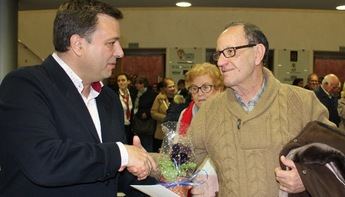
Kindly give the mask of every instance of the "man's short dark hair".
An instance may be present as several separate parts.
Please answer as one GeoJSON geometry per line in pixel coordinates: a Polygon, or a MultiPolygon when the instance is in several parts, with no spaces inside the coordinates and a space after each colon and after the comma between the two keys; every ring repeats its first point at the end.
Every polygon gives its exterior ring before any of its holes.
{"type": "Polygon", "coordinates": [[[86,38],[88,42],[91,42],[90,35],[95,31],[98,19],[98,14],[103,14],[108,15],[118,20],[123,18],[122,12],[115,8],[114,8],[108,4],[99,1],[93,0],[69,0],[60,5],[57,12],[54,22],[53,36],[53,40],[54,46],[56,51],[61,52],[66,52],[70,44],[70,39],[72,35],[77,34],[81,36],[86,38]]]}
{"type": "Polygon", "coordinates": [[[140,76],[136,79],[135,83],[144,84],[144,87],[148,87],[149,83],[148,84],[148,79],[145,77],[140,76]]]}
{"type": "Polygon", "coordinates": [[[225,29],[235,26],[243,26],[246,37],[249,42],[248,44],[263,44],[265,47],[265,53],[263,58],[263,62],[266,63],[268,62],[269,44],[267,39],[265,35],[258,26],[255,25],[250,23],[242,22],[232,22],[234,23],[230,23],[225,29]]]}

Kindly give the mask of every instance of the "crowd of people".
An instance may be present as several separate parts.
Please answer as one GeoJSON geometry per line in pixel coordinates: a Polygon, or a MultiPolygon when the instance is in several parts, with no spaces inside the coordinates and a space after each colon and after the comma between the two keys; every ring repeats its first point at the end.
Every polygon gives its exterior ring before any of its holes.
{"type": "MultiPolygon", "coordinates": [[[[211,56],[216,65],[209,63],[195,64],[177,84],[172,78],[165,78],[154,86],[150,85],[146,77],[120,73],[103,84],[112,74],[118,59],[124,56],[120,41],[120,21],[123,16],[119,10],[107,4],[94,0],[68,0],[59,7],[54,21],[53,40],[55,51],[40,65],[29,67],[11,72],[3,80],[0,87],[0,196],[91,196],[113,196],[120,190],[128,196],[146,196],[132,188],[131,184],[152,184],[158,181],[151,177],[157,170],[157,164],[153,152],[159,154],[164,135],[161,124],[166,121],[178,121],[178,129],[188,134],[193,145],[197,164],[211,162],[213,171],[208,180],[191,188],[190,196],[224,196],[241,197],[248,196],[270,197],[291,194],[306,196],[316,188],[320,191],[331,192],[327,184],[318,182],[314,175],[321,172],[334,173],[339,171],[336,161],[330,160],[331,170],[325,165],[312,168],[301,164],[305,159],[302,153],[296,161],[291,153],[280,155],[287,144],[295,141],[308,124],[315,121],[324,126],[329,134],[343,135],[345,112],[345,87],[341,92],[341,83],[335,74],[327,74],[319,83],[319,77],[314,73],[308,76],[307,86],[303,87],[303,80],[296,81],[295,86],[282,83],[264,66],[268,59],[269,43],[263,31],[254,24],[242,22],[231,22],[216,38],[216,52],[211,56]]],[[[326,147],[344,154],[342,147],[330,143],[326,147]]],[[[339,189],[338,196],[344,196],[345,192],[339,189]]],[[[312,145],[321,141],[311,141],[307,145],[312,145]]],[[[297,142],[293,148],[301,147],[297,142]]],[[[340,175],[339,182],[345,179],[340,175]]]]}
{"type": "Polygon", "coordinates": [[[335,124],[341,129],[344,130],[344,118],[345,118],[343,110],[344,106],[344,92],[345,88],[343,84],[343,90],[342,85],[337,75],[331,73],[324,76],[320,77],[315,73],[310,73],[307,78],[307,85],[303,86],[303,78],[297,78],[293,81],[292,85],[303,87],[306,89],[313,91],[322,104],[326,107],[329,113],[329,120],[335,124]]]}

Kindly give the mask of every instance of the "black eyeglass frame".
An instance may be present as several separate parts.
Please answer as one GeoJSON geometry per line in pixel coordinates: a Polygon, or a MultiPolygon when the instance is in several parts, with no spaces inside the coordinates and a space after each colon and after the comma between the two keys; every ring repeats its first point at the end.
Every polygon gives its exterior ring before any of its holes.
{"type": "Polygon", "coordinates": [[[212,57],[214,61],[218,61],[221,54],[225,55],[223,56],[227,58],[234,57],[236,54],[236,50],[244,48],[248,48],[256,46],[257,44],[252,43],[252,44],[243,45],[234,47],[228,47],[220,51],[215,51],[217,52],[213,53],[212,57]],[[229,55],[229,56],[225,53],[223,52],[230,49],[233,50],[233,55],[229,55]]]}
{"type": "Polygon", "coordinates": [[[214,85],[207,84],[203,84],[203,85],[199,87],[200,86],[193,85],[188,88],[188,91],[193,94],[197,94],[200,90],[202,93],[206,93],[204,94],[211,92],[214,87],[214,85]],[[209,90],[207,91],[205,91],[205,86],[208,90],[209,87],[209,90]],[[195,88],[196,91],[192,91],[192,88],[195,88]]]}

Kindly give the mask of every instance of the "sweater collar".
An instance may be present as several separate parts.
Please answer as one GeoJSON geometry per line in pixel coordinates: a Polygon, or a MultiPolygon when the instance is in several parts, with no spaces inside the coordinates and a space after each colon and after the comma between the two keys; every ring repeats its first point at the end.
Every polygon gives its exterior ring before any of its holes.
{"type": "Polygon", "coordinates": [[[227,99],[225,104],[226,104],[228,109],[235,115],[239,117],[242,117],[247,116],[248,118],[253,117],[259,114],[264,111],[271,106],[274,101],[275,98],[278,94],[279,88],[281,84],[280,83],[273,75],[271,71],[264,67],[263,70],[264,76],[266,81],[266,85],[260,97],[257,101],[255,108],[252,111],[248,112],[245,111],[239,102],[238,102],[234,92],[231,88],[227,88],[226,95],[227,99]]]}

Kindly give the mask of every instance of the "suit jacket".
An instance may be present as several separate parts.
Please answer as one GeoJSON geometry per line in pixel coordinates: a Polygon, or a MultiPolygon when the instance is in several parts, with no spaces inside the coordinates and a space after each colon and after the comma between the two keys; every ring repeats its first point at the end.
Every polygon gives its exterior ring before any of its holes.
{"type": "Polygon", "coordinates": [[[90,114],[74,84],[51,55],[41,65],[17,70],[7,75],[0,86],[0,183],[0,196],[55,197],[81,196],[85,197],[104,196],[115,197],[117,189],[118,170],[121,164],[120,148],[114,143],[118,141],[125,142],[123,114],[119,99],[110,88],[104,87],[96,100],[101,126],[103,144],[99,139],[90,114]]]}
{"type": "Polygon", "coordinates": [[[332,96],[331,99],[324,90],[323,90],[320,85],[315,91],[315,93],[318,98],[323,105],[328,109],[329,113],[329,120],[339,126],[340,120],[337,109],[338,107],[338,98],[332,96]]]}

